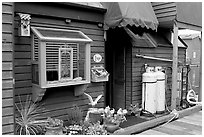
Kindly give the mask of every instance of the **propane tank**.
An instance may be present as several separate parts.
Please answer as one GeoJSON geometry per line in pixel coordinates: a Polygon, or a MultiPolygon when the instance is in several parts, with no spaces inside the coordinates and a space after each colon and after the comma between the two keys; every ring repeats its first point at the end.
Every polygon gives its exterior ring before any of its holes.
{"type": "Polygon", "coordinates": [[[155,112],[156,114],[156,87],[157,81],[156,76],[154,72],[154,68],[152,67],[147,67],[145,73],[143,73],[142,78],[142,109],[150,112],[154,114],[155,112]]]}
{"type": "Polygon", "coordinates": [[[155,68],[155,73],[157,77],[157,81],[156,92],[156,99],[157,97],[156,102],[157,105],[156,106],[156,112],[159,114],[163,113],[165,110],[165,73],[162,72],[162,67],[158,66],[156,67],[155,68]]]}

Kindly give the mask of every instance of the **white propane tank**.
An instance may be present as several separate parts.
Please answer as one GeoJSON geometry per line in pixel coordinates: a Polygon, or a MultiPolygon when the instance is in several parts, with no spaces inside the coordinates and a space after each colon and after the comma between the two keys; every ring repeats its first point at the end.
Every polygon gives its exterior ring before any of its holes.
{"type": "Polygon", "coordinates": [[[157,97],[156,102],[157,106],[156,108],[156,112],[159,114],[163,113],[165,110],[165,73],[162,72],[162,67],[158,66],[156,67],[155,68],[155,73],[157,76],[157,80],[156,95],[156,99],[157,97]]]}
{"type": "Polygon", "coordinates": [[[154,114],[155,112],[156,114],[156,83],[157,81],[156,76],[154,72],[154,68],[152,67],[147,67],[145,73],[143,73],[142,78],[142,109],[143,109],[150,112],[154,114]]]}

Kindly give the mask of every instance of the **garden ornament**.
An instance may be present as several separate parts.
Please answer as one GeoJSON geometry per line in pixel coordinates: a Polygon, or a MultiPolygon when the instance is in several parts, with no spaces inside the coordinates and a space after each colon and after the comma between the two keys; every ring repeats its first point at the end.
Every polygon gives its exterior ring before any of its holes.
{"type": "Polygon", "coordinates": [[[89,94],[85,93],[84,93],[88,98],[90,102],[89,104],[93,107],[97,104],[98,100],[102,97],[102,94],[100,95],[93,101],[93,99],[89,94]]]}

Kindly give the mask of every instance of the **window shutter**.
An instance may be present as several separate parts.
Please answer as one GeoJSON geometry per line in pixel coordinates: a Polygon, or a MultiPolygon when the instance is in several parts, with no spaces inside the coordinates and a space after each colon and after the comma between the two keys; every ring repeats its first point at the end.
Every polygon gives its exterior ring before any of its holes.
{"type": "Polygon", "coordinates": [[[67,43],[51,42],[47,42],[46,45],[46,67],[47,71],[55,71],[53,70],[57,71],[58,69],[58,64],[59,60],[58,58],[59,52],[59,48],[66,48],[68,47],[73,49],[73,69],[77,69],[78,59],[78,44],[74,43],[67,43]]]}

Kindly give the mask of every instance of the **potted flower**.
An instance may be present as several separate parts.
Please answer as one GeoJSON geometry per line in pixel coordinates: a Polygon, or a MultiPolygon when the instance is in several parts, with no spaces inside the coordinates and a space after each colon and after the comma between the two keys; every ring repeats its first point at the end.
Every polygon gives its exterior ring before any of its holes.
{"type": "Polygon", "coordinates": [[[119,128],[120,123],[124,122],[125,120],[126,122],[126,118],[125,115],[127,114],[127,110],[125,109],[120,109],[122,108],[118,109],[118,110],[116,113],[114,108],[112,109],[111,110],[109,106],[107,107],[106,107],[102,116],[103,116],[104,123],[106,127],[106,130],[111,133],[112,133],[119,128]]]}
{"type": "Polygon", "coordinates": [[[59,119],[56,119],[49,117],[47,119],[47,125],[45,126],[46,130],[46,135],[62,135],[63,133],[62,126],[63,128],[63,121],[59,119]]]}

